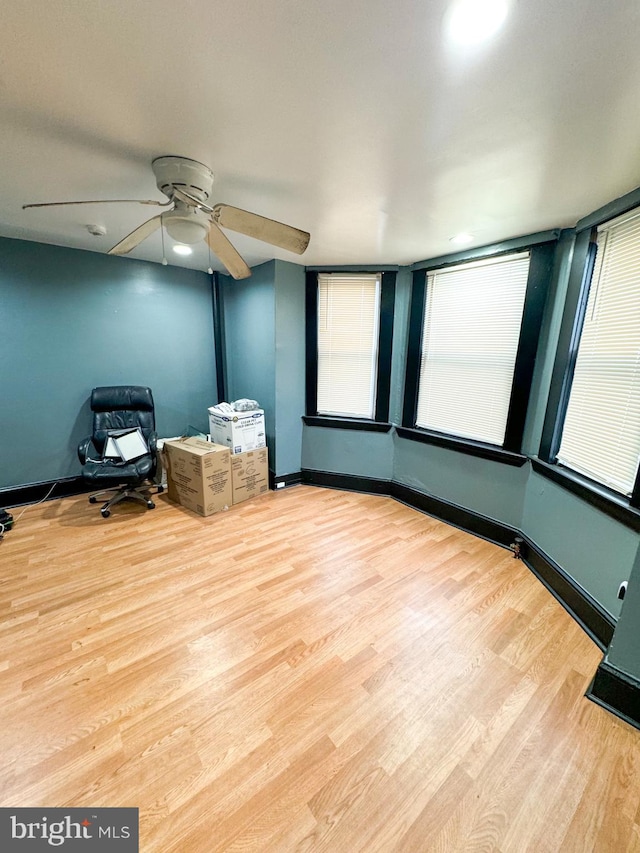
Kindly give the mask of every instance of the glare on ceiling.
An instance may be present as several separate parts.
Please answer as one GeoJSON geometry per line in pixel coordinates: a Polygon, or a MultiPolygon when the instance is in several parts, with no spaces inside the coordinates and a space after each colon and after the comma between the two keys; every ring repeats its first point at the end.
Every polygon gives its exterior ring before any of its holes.
{"type": "Polygon", "coordinates": [[[470,234],[466,232],[462,232],[450,238],[450,242],[451,242],[457,245],[464,245],[469,243],[473,241],[474,237],[470,234]]]}
{"type": "Polygon", "coordinates": [[[177,244],[173,246],[173,251],[177,254],[185,256],[192,254],[192,247],[182,244],[177,244]]]}
{"type": "Polygon", "coordinates": [[[506,18],[508,10],[507,0],[456,0],[449,9],[447,16],[447,28],[448,34],[452,41],[462,45],[471,45],[479,43],[489,38],[499,30],[506,18]]]}

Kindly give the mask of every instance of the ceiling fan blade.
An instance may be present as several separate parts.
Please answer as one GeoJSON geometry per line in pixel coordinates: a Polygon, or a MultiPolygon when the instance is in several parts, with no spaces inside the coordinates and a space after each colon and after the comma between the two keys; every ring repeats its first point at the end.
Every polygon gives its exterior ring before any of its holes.
{"type": "Polygon", "coordinates": [[[109,250],[108,254],[113,255],[125,255],[131,251],[161,226],[162,220],[162,213],[148,220],[138,227],[117,244],[109,250]]]}
{"type": "Polygon", "coordinates": [[[216,204],[213,210],[213,220],[223,227],[260,240],[298,254],[302,254],[307,248],[310,238],[310,234],[293,227],[226,204],[216,204]]]}
{"type": "Polygon", "coordinates": [[[243,279],[251,276],[251,270],[225,235],[214,221],[211,221],[207,237],[207,241],[211,249],[227,269],[234,279],[243,279]]]}
{"type": "Polygon", "coordinates": [[[129,203],[135,203],[148,205],[167,206],[171,204],[171,200],[165,203],[153,200],[118,199],[110,199],[106,200],[94,200],[72,201],[46,203],[24,204],[21,209],[72,205],[89,204],[129,203]]]}
{"type": "Polygon", "coordinates": [[[175,187],[173,187],[172,191],[174,199],[177,199],[188,205],[204,211],[208,213],[213,213],[213,209],[206,204],[200,201],[195,197],[186,192],[175,187]]]}

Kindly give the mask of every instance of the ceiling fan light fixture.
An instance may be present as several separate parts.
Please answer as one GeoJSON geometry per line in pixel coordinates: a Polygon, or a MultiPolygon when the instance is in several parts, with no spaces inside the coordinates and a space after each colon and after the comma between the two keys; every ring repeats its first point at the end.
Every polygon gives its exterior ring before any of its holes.
{"type": "Polygon", "coordinates": [[[198,220],[194,214],[183,217],[173,217],[169,215],[165,215],[164,222],[167,232],[176,242],[184,244],[195,244],[205,239],[208,231],[208,222],[198,220]]]}

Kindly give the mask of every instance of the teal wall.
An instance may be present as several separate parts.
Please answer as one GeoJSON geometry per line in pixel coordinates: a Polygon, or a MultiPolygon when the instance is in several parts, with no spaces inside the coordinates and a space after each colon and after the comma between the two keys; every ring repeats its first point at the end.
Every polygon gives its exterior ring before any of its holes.
{"type": "Polygon", "coordinates": [[[511,526],[520,527],[529,466],[516,467],[458,452],[450,449],[403,439],[396,435],[394,444],[393,479],[416,490],[462,506],[511,526]]]}
{"type": "Polygon", "coordinates": [[[2,405],[0,411],[0,488],[53,480],[81,473],[75,450],[79,441],[90,433],[91,417],[88,403],[92,387],[111,384],[142,384],[153,388],[159,435],[178,435],[191,425],[204,429],[207,423],[207,408],[216,398],[211,279],[204,273],[95,253],[17,240],[0,238],[0,362],[2,366],[2,405]]]}
{"type": "Polygon", "coordinates": [[[640,681],[640,608],[640,547],[634,562],[628,589],[621,610],[614,636],[605,656],[605,661],[636,681],[640,681]]]}
{"type": "Polygon", "coordinates": [[[302,451],[302,418],[305,412],[305,269],[299,265],[277,260],[275,264],[275,327],[276,389],[276,456],[274,471],[277,476],[300,473],[302,451]]]}
{"type": "Polygon", "coordinates": [[[302,441],[302,419],[305,403],[305,271],[303,266],[275,260],[253,268],[251,278],[236,281],[228,276],[220,276],[224,324],[226,373],[225,379],[228,402],[244,397],[257,400],[264,409],[270,468],[276,476],[299,473],[302,441]]]}
{"type": "Polygon", "coordinates": [[[229,276],[220,276],[224,324],[225,350],[225,380],[227,403],[242,398],[256,399],[265,413],[265,428],[270,455],[270,468],[275,454],[275,295],[275,261],[271,261],[253,268],[251,278],[235,280],[229,276]]]}
{"type": "Polygon", "coordinates": [[[305,425],[303,432],[302,455],[302,467],[306,469],[346,474],[391,481],[393,472],[393,441],[391,433],[364,432],[346,429],[333,429],[305,425]]]}
{"type": "Polygon", "coordinates": [[[620,603],[616,597],[619,583],[629,578],[640,539],[638,534],[550,480],[531,471],[526,491],[521,529],[547,554],[564,569],[612,615],[617,616],[620,610],[620,603]]]}

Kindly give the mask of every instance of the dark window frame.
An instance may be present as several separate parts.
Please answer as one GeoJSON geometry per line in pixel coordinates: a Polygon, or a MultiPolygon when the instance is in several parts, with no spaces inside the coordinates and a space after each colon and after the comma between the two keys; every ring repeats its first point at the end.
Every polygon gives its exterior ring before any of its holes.
{"type": "Polygon", "coordinates": [[[538,457],[530,457],[533,470],[537,473],[568,491],[605,514],[631,529],[640,532],[640,508],[633,506],[627,498],[600,484],[557,463],[550,463],[538,457]]]}
{"type": "Polygon", "coordinates": [[[592,238],[592,229],[590,228],[580,233],[576,234],[560,330],[546,408],[539,454],[539,458],[549,464],[553,464],[559,448],[563,424],[567,408],[572,377],[577,357],[578,345],[588,298],[587,275],[595,260],[592,238]]]}
{"type": "Polygon", "coordinates": [[[546,232],[538,241],[534,236],[528,244],[522,238],[512,243],[500,244],[493,253],[488,249],[480,250],[477,254],[467,253],[449,256],[414,268],[410,309],[402,425],[404,437],[445,446],[479,456],[478,448],[484,449],[486,457],[499,459],[502,454],[520,455],[543,316],[548,294],[557,244],[557,232],[546,232]],[[478,259],[498,258],[527,250],[531,255],[520,336],[517,351],[504,441],[502,445],[474,441],[457,435],[429,430],[416,426],[416,417],[428,272],[452,267],[478,259]]]}
{"type": "Polygon", "coordinates": [[[625,508],[632,512],[631,519],[640,507],[640,463],[638,466],[631,495],[627,497],[590,478],[563,465],[557,460],[587,306],[597,251],[595,227],[639,207],[640,190],[636,190],[597,211],[578,223],[565,303],[547,403],[538,460],[538,472],[561,484],[591,504],[601,509],[608,505],[610,516],[620,518],[625,508]]]}
{"type": "Polygon", "coordinates": [[[317,379],[318,363],[317,350],[318,338],[317,334],[318,312],[318,270],[307,270],[306,275],[306,409],[305,423],[315,426],[360,429],[364,431],[380,431],[380,426],[390,429],[389,419],[391,380],[391,370],[396,282],[397,271],[367,269],[359,270],[350,268],[349,270],[331,269],[323,269],[322,272],[348,275],[355,274],[380,275],[381,279],[376,386],[376,399],[374,417],[370,419],[319,414],[317,410],[317,379]]]}

